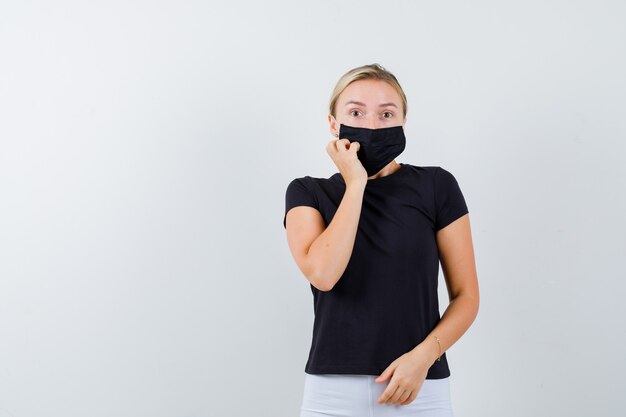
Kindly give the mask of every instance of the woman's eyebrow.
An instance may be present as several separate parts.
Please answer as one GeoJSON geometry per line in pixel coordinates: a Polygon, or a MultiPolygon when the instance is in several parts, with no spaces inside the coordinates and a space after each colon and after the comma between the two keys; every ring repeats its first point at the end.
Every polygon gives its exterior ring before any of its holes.
{"type": "MultiPolygon", "coordinates": [[[[349,101],[345,103],[345,107],[346,106],[350,104],[355,104],[361,106],[366,107],[366,104],[364,103],[352,100],[349,101]]],[[[397,108],[397,105],[392,102],[387,102],[389,103],[383,103],[379,104],[379,107],[383,107],[392,106],[397,108]]]]}

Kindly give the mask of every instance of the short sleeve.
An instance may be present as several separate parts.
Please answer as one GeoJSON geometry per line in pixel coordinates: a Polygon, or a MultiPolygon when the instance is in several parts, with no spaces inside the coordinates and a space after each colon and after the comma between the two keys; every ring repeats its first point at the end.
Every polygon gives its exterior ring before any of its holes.
{"type": "Polygon", "coordinates": [[[437,167],[434,176],[434,191],[436,215],[435,216],[435,232],[447,226],[455,220],[468,213],[468,208],[464,197],[457,181],[453,174],[441,167],[437,167]]]}
{"type": "Polygon", "coordinates": [[[286,190],[285,199],[285,209],[283,221],[284,228],[286,229],[286,215],[291,208],[298,206],[309,206],[319,210],[319,207],[315,196],[307,187],[305,183],[305,178],[296,178],[290,182],[286,190]]]}

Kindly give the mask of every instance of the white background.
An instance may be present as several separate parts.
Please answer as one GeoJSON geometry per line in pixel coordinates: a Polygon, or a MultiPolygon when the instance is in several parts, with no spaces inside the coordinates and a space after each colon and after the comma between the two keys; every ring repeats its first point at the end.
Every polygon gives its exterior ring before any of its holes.
{"type": "MultiPolygon", "coordinates": [[[[324,149],[331,137],[326,116],[330,92],[341,75],[356,66],[378,62],[396,75],[408,96],[407,149],[396,161],[420,165],[441,165],[457,177],[470,211],[481,294],[480,313],[470,330],[448,351],[455,416],[623,416],[625,318],[626,110],[626,7],[623,1],[326,1],[304,2],[110,1],[0,2],[0,417],[82,416],[255,416],[298,416],[313,320],[312,294],[289,252],[282,223],[286,185],[296,176],[330,177],[337,170],[324,149]]],[[[448,304],[440,276],[441,312],[448,304]]]]}

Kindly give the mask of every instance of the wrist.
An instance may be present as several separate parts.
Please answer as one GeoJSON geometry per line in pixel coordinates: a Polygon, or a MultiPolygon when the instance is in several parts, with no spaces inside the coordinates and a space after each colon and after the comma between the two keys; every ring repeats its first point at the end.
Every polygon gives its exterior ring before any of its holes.
{"type": "Polygon", "coordinates": [[[366,187],[367,183],[362,181],[356,180],[354,180],[347,183],[346,184],[346,192],[348,192],[351,190],[356,190],[353,192],[358,193],[363,193],[366,187]]]}
{"type": "Polygon", "coordinates": [[[422,342],[418,344],[414,350],[421,352],[428,360],[429,365],[431,365],[438,361],[443,353],[441,350],[440,343],[437,339],[437,337],[431,334],[426,337],[422,342]]]}

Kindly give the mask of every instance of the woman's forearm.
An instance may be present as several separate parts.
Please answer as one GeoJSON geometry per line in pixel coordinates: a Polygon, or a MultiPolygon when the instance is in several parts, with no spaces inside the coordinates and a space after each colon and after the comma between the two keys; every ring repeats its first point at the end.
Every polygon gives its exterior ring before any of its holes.
{"type": "Polygon", "coordinates": [[[452,299],[438,323],[427,337],[413,349],[416,353],[420,353],[429,359],[429,365],[433,364],[439,356],[449,349],[464,334],[474,321],[477,315],[479,307],[479,300],[468,294],[461,294],[452,299]],[[439,343],[435,337],[439,337],[439,343]],[[441,350],[440,352],[439,344],[441,345],[441,350]]]}
{"type": "Polygon", "coordinates": [[[311,245],[307,255],[314,271],[310,281],[316,283],[316,287],[323,291],[331,290],[343,274],[352,254],[361,213],[365,184],[354,183],[348,185],[340,203],[330,223],[311,245]]]}

